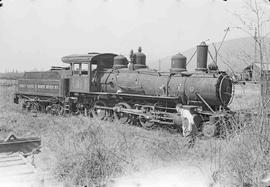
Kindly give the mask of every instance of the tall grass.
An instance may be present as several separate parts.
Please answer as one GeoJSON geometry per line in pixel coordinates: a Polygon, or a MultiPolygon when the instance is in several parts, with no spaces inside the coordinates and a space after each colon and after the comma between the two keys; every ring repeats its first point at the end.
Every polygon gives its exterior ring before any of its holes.
{"type": "Polygon", "coordinates": [[[223,173],[225,177],[229,175],[235,179],[241,184],[250,184],[254,186],[258,185],[261,181],[262,175],[269,171],[270,165],[270,137],[269,114],[268,109],[264,106],[261,105],[254,109],[251,113],[253,113],[248,120],[240,121],[237,125],[241,124],[241,129],[237,132],[235,132],[226,138],[224,142],[223,148],[224,152],[223,159],[223,173]]]}
{"type": "Polygon", "coordinates": [[[114,124],[107,122],[103,122],[92,119],[72,119],[73,123],[73,127],[69,131],[65,131],[65,135],[60,132],[55,130],[50,140],[54,146],[53,147],[58,159],[55,171],[60,179],[68,180],[75,184],[85,185],[106,183],[110,179],[135,172],[148,170],[162,165],[162,164],[174,161],[178,162],[180,157],[184,158],[183,150],[188,148],[184,148],[184,142],[182,137],[178,135],[171,137],[169,133],[161,131],[150,132],[136,127],[125,126],[120,124],[114,124]],[[183,149],[178,148],[183,147],[183,149]]]}
{"type": "MultiPolygon", "coordinates": [[[[196,138],[194,147],[190,148],[188,140],[184,138],[179,134],[171,134],[163,130],[148,131],[138,127],[119,124],[115,122],[100,121],[95,119],[80,116],[74,117],[63,117],[40,114],[34,118],[32,114],[21,110],[17,105],[13,104],[12,95],[14,91],[14,87],[0,87],[0,136],[2,140],[8,133],[13,132],[20,136],[41,136],[43,145],[41,154],[37,156],[37,166],[43,168],[49,169],[53,177],[61,181],[66,181],[72,184],[89,186],[94,185],[100,185],[105,183],[112,178],[115,178],[137,172],[150,170],[171,164],[181,167],[181,163],[191,163],[208,170],[212,175],[213,181],[217,183],[221,183],[228,186],[237,186],[245,184],[255,185],[259,183],[262,175],[270,168],[270,129],[267,108],[256,105],[255,111],[257,115],[250,115],[248,120],[246,116],[234,124],[234,132],[221,139],[214,138],[210,139],[196,138]]],[[[244,104],[246,97],[241,91],[233,105],[237,105],[236,101],[244,104]]],[[[255,97],[251,94],[248,94],[249,99],[255,97]]],[[[256,102],[254,101],[251,106],[254,108],[256,102]]]]}

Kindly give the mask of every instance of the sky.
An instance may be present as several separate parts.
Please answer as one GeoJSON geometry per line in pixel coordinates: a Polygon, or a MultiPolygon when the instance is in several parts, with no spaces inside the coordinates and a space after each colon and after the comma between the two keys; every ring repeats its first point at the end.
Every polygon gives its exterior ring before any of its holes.
{"type": "MultiPolygon", "coordinates": [[[[225,33],[224,31],[228,26],[235,25],[237,20],[231,13],[242,9],[241,0],[227,0],[227,2],[220,0],[2,0],[4,5],[0,9],[0,72],[15,70],[21,71],[40,70],[47,70],[52,66],[63,66],[61,59],[63,56],[73,54],[84,54],[90,52],[111,52],[128,56],[131,49],[137,50],[138,46],[142,46],[143,51],[147,56],[147,61],[152,63],[162,57],[172,55],[190,48],[206,40],[210,42],[221,41],[225,33]]],[[[246,36],[243,32],[232,30],[228,34],[226,40],[246,36]]]]}

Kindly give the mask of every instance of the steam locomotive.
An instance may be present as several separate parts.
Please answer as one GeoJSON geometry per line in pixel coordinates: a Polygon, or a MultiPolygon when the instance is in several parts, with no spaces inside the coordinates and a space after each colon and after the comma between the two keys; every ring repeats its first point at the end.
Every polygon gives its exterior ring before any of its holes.
{"type": "Polygon", "coordinates": [[[130,123],[137,124],[147,129],[151,129],[157,126],[162,126],[175,131],[181,131],[184,136],[190,135],[200,131],[206,136],[214,136],[220,133],[221,125],[221,121],[226,119],[230,113],[228,106],[232,99],[234,90],[232,79],[224,72],[219,71],[216,63],[210,63],[207,67],[208,51],[208,47],[203,41],[197,48],[197,67],[195,72],[188,72],[186,68],[187,62],[186,57],[179,53],[171,57],[171,69],[167,72],[161,72],[148,68],[146,64],[146,56],[140,47],[136,53],[131,52],[129,61],[125,56],[111,53],[90,53],[83,55],[71,55],[63,57],[62,61],[68,65],[68,67],[52,67],[51,70],[43,72],[26,72],[22,79],[18,79],[17,90],[14,97],[14,102],[18,104],[21,99],[23,108],[35,111],[41,111],[59,115],[64,114],[80,114],[89,115],[104,120],[117,120],[123,123],[130,123]]]}

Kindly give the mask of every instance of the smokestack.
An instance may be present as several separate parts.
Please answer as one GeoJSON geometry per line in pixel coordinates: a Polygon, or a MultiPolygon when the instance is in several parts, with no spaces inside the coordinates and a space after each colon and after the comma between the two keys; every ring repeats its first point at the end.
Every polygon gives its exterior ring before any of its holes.
{"type": "Polygon", "coordinates": [[[207,71],[207,67],[208,51],[208,44],[207,46],[205,42],[202,42],[201,44],[197,46],[197,66],[196,71],[203,71],[203,72],[207,71]]]}

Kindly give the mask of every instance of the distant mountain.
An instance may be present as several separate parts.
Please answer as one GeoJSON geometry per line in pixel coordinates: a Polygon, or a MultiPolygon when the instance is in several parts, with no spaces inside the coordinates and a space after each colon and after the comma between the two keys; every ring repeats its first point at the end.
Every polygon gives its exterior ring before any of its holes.
{"type": "MultiPolygon", "coordinates": [[[[250,38],[239,38],[237,39],[229,40],[224,42],[220,49],[217,62],[219,69],[223,71],[238,72],[242,72],[244,68],[251,64],[253,62],[258,61],[259,54],[257,50],[257,59],[255,59],[255,44],[254,39],[250,38]]],[[[194,71],[196,67],[197,56],[196,55],[190,60],[190,59],[195,52],[196,51],[196,47],[190,49],[183,52],[183,54],[187,57],[187,61],[190,61],[186,68],[190,71],[194,71]]],[[[168,71],[170,68],[171,56],[160,59],[160,67],[161,71],[168,71]]],[[[266,60],[265,62],[270,62],[270,38],[266,38],[264,44],[265,42],[265,47],[264,56],[266,60]]],[[[212,43],[208,43],[211,55],[215,58],[215,51],[212,43]]],[[[212,62],[210,55],[208,55],[208,64],[212,62]]],[[[221,41],[214,44],[218,48],[219,48],[221,41]]]]}

